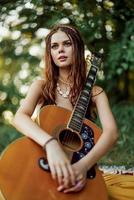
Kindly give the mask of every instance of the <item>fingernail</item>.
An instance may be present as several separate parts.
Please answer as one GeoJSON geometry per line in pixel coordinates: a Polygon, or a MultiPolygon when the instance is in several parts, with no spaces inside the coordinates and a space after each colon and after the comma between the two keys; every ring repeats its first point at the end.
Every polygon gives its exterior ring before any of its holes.
{"type": "Polygon", "coordinates": [[[62,186],[60,186],[56,189],[59,191],[64,187],[62,186]]]}

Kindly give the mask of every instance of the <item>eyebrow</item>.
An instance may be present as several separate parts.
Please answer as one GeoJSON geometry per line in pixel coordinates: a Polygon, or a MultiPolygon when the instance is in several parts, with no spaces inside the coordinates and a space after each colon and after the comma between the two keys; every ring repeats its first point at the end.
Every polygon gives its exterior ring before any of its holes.
{"type": "MultiPolygon", "coordinates": [[[[61,41],[64,42],[69,42],[67,41],[71,42],[68,38],[68,40],[61,41]]],[[[52,42],[54,43],[50,43],[53,44],[57,44],[59,42],[52,42]]]]}

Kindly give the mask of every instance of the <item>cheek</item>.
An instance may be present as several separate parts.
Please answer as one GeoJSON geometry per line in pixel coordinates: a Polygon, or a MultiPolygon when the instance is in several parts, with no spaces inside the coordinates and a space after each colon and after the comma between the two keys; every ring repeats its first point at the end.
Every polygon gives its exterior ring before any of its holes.
{"type": "Polygon", "coordinates": [[[73,54],[73,49],[71,48],[68,52],[70,59],[72,60],[74,53],[73,54]]]}
{"type": "Polygon", "coordinates": [[[55,53],[51,51],[51,56],[53,60],[54,62],[56,58],[56,54],[55,53]]]}

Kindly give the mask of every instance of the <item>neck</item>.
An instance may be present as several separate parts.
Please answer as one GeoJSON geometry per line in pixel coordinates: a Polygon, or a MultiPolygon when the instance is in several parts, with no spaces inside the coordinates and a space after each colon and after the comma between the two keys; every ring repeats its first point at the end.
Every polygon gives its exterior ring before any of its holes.
{"type": "Polygon", "coordinates": [[[59,81],[63,82],[64,83],[70,83],[71,81],[67,78],[69,78],[68,75],[69,77],[69,72],[70,70],[63,68],[65,69],[60,69],[59,72],[59,81]]]}

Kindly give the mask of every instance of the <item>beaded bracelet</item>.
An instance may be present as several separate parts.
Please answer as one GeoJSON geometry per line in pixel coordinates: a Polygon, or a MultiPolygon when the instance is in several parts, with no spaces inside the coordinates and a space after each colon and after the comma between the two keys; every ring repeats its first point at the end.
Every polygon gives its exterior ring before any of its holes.
{"type": "Polygon", "coordinates": [[[43,146],[43,150],[46,150],[46,146],[49,142],[53,140],[57,140],[57,138],[55,137],[51,137],[53,138],[48,139],[43,146]]]}

